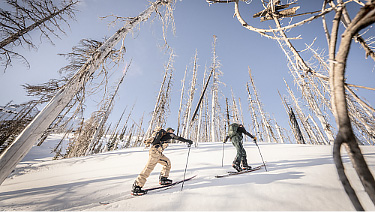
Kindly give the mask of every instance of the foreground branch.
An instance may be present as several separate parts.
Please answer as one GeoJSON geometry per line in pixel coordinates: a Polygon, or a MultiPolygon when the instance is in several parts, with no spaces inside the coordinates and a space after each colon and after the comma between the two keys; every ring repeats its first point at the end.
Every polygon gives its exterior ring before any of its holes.
{"type": "Polygon", "coordinates": [[[340,179],[344,187],[356,210],[364,210],[361,205],[355,192],[351,186],[349,180],[347,179],[341,157],[341,146],[344,144],[354,167],[362,183],[366,192],[375,205],[375,180],[369,169],[356,140],[351,124],[346,100],[345,87],[345,72],[347,59],[351,43],[353,38],[360,30],[365,28],[375,22],[375,3],[370,3],[362,8],[342,35],[341,43],[335,58],[331,63],[332,68],[330,73],[332,93],[332,104],[334,107],[335,117],[340,130],[335,140],[333,156],[340,179]]]}

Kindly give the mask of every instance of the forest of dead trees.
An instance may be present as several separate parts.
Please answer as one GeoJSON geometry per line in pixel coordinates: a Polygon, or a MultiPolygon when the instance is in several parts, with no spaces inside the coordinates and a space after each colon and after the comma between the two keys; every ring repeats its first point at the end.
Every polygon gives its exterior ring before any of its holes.
{"type": "MultiPolygon", "coordinates": [[[[293,78],[293,82],[285,82],[285,87],[278,90],[282,104],[289,119],[289,129],[282,128],[264,107],[260,93],[256,87],[257,79],[252,75],[251,64],[245,72],[249,73],[247,83],[243,86],[248,96],[238,96],[231,90],[231,96],[224,96],[223,89],[231,89],[221,78],[227,71],[222,69],[220,63],[220,52],[215,48],[220,39],[213,34],[211,64],[203,68],[199,64],[199,54],[198,49],[192,57],[192,63],[187,65],[180,85],[174,77],[175,70],[173,49],[164,38],[169,58],[165,66],[164,74],[160,81],[160,89],[154,101],[155,105],[153,111],[145,111],[139,120],[134,120],[132,115],[135,104],[124,106],[122,114],[116,122],[109,122],[108,118],[116,102],[115,98],[131,64],[125,67],[122,76],[115,85],[109,85],[106,79],[113,66],[123,60],[125,52],[124,40],[126,35],[142,22],[147,21],[155,10],[166,29],[168,25],[173,27],[173,10],[175,2],[171,0],[157,0],[135,18],[124,18],[125,24],[112,36],[101,41],[84,39],[67,54],[62,55],[69,59],[69,64],[61,69],[62,77],[39,85],[23,85],[29,95],[35,100],[19,105],[10,103],[0,108],[0,143],[1,165],[5,167],[14,167],[22,157],[34,144],[29,140],[37,140],[37,145],[42,145],[51,133],[59,133],[63,135],[61,140],[54,149],[55,159],[84,156],[98,153],[143,145],[143,140],[148,137],[157,126],[166,127],[167,119],[177,119],[177,127],[176,134],[195,141],[196,147],[201,142],[222,142],[226,134],[228,125],[233,122],[242,123],[261,142],[335,145],[334,158],[343,185],[347,180],[340,164],[341,153],[340,147],[344,144],[352,153],[351,158],[360,176],[365,176],[362,182],[371,199],[375,202],[374,180],[371,174],[363,165],[362,159],[356,145],[375,145],[375,109],[356,93],[354,88],[373,90],[374,89],[336,79],[345,74],[345,53],[350,50],[344,46],[344,38],[348,37],[347,46],[353,40],[360,43],[366,55],[375,60],[373,49],[369,43],[374,39],[358,32],[375,21],[375,2],[323,0],[321,11],[314,11],[310,13],[298,14],[297,1],[259,0],[265,9],[253,15],[255,19],[260,17],[261,22],[274,22],[274,28],[268,29],[255,28],[243,19],[239,9],[242,2],[238,0],[206,0],[210,4],[221,3],[234,4],[234,12],[241,26],[252,32],[258,33],[267,38],[273,39],[287,57],[289,72],[293,78]],[[328,53],[314,49],[310,44],[303,50],[309,52],[310,58],[303,58],[293,44],[294,37],[288,37],[287,31],[318,18],[322,20],[322,26],[326,34],[328,53]],[[105,90],[97,110],[88,116],[84,115],[85,110],[84,103],[87,96],[105,90]],[[170,117],[171,91],[180,90],[178,117],[170,117]],[[345,7],[348,4],[358,4],[363,7],[355,17],[351,17],[345,7]],[[328,29],[326,14],[335,13],[332,29],[328,29]],[[338,43],[338,28],[341,23],[345,28],[343,41],[338,43]],[[304,20],[294,23],[285,20],[297,16],[305,16],[304,20]],[[48,103],[40,113],[37,108],[44,103],[48,103]],[[251,123],[244,123],[244,117],[251,117],[251,123]],[[294,84],[297,88],[294,92],[289,84],[294,84]],[[11,150],[16,156],[6,156],[11,150]],[[334,116],[337,126],[331,123],[334,116]]],[[[17,27],[11,25],[11,20],[21,18],[15,16],[31,6],[25,3],[21,6],[16,0],[8,1],[18,12],[1,10],[0,16],[4,33],[1,38],[1,61],[6,69],[12,62],[12,58],[21,58],[26,61],[20,54],[11,50],[14,45],[33,45],[25,35],[29,30],[38,29],[51,41],[50,34],[54,35],[51,25],[62,31],[58,23],[74,17],[74,6],[78,1],[68,1],[60,7],[53,6],[52,2],[47,0],[40,4],[42,19],[30,25],[29,20],[35,20],[33,12],[23,15],[17,27]],[[20,34],[19,38],[10,39],[13,34],[20,34]],[[30,27],[40,23],[40,27],[30,27]]],[[[356,208],[360,210],[361,206],[350,187],[344,187],[356,208]]]]}
{"type": "MultiPolygon", "coordinates": [[[[230,97],[224,97],[220,89],[226,85],[219,80],[223,73],[220,69],[220,65],[215,47],[217,39],[214,35],[212,62],[210,66],[198,71],[198,51],[193,57],[193,67],[186,67],[181,86],[180,105],[178,113],[178,119],[177,134],[191,139],[197,142],[210,142],[221,141],[224,136],[228,123],[235,122],[243,123],[244,114],[251,117],[252,123],[248,123],[248,128],[262,141],[269,142],[311,144],[333,144],[334,136],[337,132],[329,121],[333,113],[330,100],[328,76],[329,66],[325,56],[308,46],[307,50],[311,52],[310,65],[301,58],[283,31],[272,31],[274,37],[278,32],[283,39],[275,39],[289,60],[290,72],[294,78],[294,82],[301,94],[296,96],[285,80],[286,89],[280,88],[279,93],[284,90],[287,94],[279,95],[289,117],[290,129],[281,128],[274,119],[270,118],[268,114],[264,109],[251,72],[250,64],[248,69],[249,81],[245,84],[248,97],[237,98],[232,90],[230,97]],[[205,72],[202,80],[197,79],[197,72],[205,72]],[[200,100],[198,106],[193,104],[198,97],[200,100]],[[247,103],[248,107],[242,108],[242,103],[247,103]]],[[[117,90],[103,98],[100,108],[85,120],[82,105],[86,96],[98,89],[93,86],[81,89],[37,140],[40,146],[51,132],[63,132],[66,136],[74,134],[73,138],[69,137],[70,142],[64,154],[61,143],[54,149],[58,152],[56,158],[69,155],[80,156],[102,151],[142,145],[141,140],[149,135],[156,126],[165,126],[169,112],[170,93],[173,86],[173,60],[174,54],[172,50],[166,66],[165,72],[150,120],[143,116],[139,122],[129,121],[132,110],[128,112],[127,117],[122,116],[113,126],[107,120],[114,103],[108,96],[114,97],[117,90]],[[80,149],[81,153],[72,153],[73,146],[80,146],[79,140],[92,141],[86,144],[84,150],[80,149]],[[102,142],[102,138],[109,138],[102,142]],[[93,131],[88,134],[87,130],[93,131]]],[[[51,100],[58,89],[65,85],[104,42],[87,39],[83,39],[78,46],[73,47],[71,53],[63,54],[71,63],[59,71],[66,74],[60,79],[53,79],[41,85],[23,85],[30,96],[36,96],[35,100],[20,105],[21,111],[15,112],[7,109],[8,105],[2,108],[1,126],[2,136],[0,149],[4,150],[20,132],[35,116],[36,106],[51,100]]],[[[348,108],[353,127],[359,143],[373,145],[375,140],[375,131],[372,121],[374,117],[374,110],[363,101],[358,101],[359,97],[348,87],[351,96],[348,96],[348,108]]],[[[119,50],[112,49],[109,57],[105,58],[101,69],[95,78],[102,82],[96,87],[104,87],[108,90],[105,78],[108,71],[108,63],[116,63],[122,56],[122,45],[119,50]]],[[[278,1],[274,1],[275,8],[279,10],[287,8],[294,3],[283,5],[278,1]]],[[[266,10],[261,12],[253,17],[268,17],[262,21],[271,20],[266,10]]],[[[63,11],[69,9],[69,16],[73,15],[71,6],[77,2],[72,2],[63,6],[63,11]]],[[[295,7],[290,12],[278,14],[283,16],[296,14],[295,7]]],[[[211,3],[228,3],[236,1],[207,1],[211,3]]],[[[10,3],[20,8],[16,0],[10,3]]],[[[167,10],[164,19],[169,16],[171,12],[167,10]]],[[[275,18],[276,26],[280,26],[275,18]]],[[[52,3],[46,0],[46,5],[52,3]]],[[[372,55],[370,48],[368,55],[372,55]]]]}

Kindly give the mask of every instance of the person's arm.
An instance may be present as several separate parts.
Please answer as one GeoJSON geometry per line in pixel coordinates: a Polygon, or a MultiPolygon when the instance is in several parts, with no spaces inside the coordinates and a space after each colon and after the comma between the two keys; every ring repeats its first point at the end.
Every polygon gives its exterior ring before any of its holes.
{"type": "Polygon", "coordinates": [[[224,143],[226,143],[229,138],[229,136],[226,136],[225,140],[224,138],[224,143]]]}
{"type": "Polygon", "coordinates": [[[173,133],[167,133],[166,135],[162,136],[161,140],[163,144],[164,143],[170,143],[172,139],[178,140],[184,142],[186,142],[190,144],[194,143],[192,141],[176,135],[173,133]]]}
{"type": "Polygon", "coordinates": [[[169,136],[173,139],[188,143],[191,145],[193,142],[191,140],[187,139],[184,138],[176,135],[172,133],[170,133],[169,136]]]}
{"type": "Polygon", "coordinates": [[[256,144],[257,141],[257,138],[249,133],[250,132],[247,132],[245,128],[243,128],[245,132],[245,134],[252,138],[256,144]]]}
{"type": "Polygon", "coordinates": [[[239,127],[238,130],[239,131],[250,137],[254,139],[256,137],[252,135],[249,133],[249,131],[248,133],[244,127],[239,127]]]}

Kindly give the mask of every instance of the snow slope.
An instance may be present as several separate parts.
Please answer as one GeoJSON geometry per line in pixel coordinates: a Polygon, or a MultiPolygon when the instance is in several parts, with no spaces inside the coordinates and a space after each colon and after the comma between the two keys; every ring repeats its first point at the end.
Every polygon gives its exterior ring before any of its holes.
{"type": "MultiPolygon", "coordinates": [[[[230,166],[235,154],[235,149],[229,141],[224,147],[224,168],[222,164],[223,145],[219,143],[200,143],[198,147],[191,149],[186,177],[197,174],[197,178],[185,183],[183,191],[179,185],[170,189],[151,193],[145,196],[135,197],[130,195],[131,186],[135,179],[146,163],[148,156],[148,151],[142,148],[134,148],[104,153],[92,156],[53,161],[49,155],[54,142],[59,136],[52,137],[41,147],[34,147],[12,174],[0,187],[0,211],[21,210],[25,211],[84,210],[102,211],[131,210],[289,210],[336,210],[354,210],[338,179],[331,155],[331,146],[320,146],[289,144],[259,144],[262,154],[267,163],[268,173],[264,169],[250,173],[218,179],[213,176],[232,170],[230,166]],[[105,206],[98,203],[107,201],[111,202],[105,206]]],[[[188,148],[183,144],[173,144],[165,150],[165,155],[171,159],[172,163],[171,179],[177,180],[182,179],[186,163],[188,148]]],[[[375,208],[365,193],[349,163],[349,158],[345,157],[347,171],[355,187],[366,210],[375,210],[375,208]]],[[[262,163],[257,147],[252,142],[246,142],[244,145],[247,150],[249,165],[258,165],[262,163]]],[[[375,147],[365,145],[362,149],[371,170],[375,171],[375,147]]],[[[151,187],[157,185],[159,172],[162,166],[158,165],[148,179],[145,187],[151,187]]]]}

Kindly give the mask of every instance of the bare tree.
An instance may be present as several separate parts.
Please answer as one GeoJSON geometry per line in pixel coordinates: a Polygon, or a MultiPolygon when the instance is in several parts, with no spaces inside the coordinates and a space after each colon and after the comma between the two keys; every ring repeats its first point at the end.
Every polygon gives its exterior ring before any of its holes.
{"type": "Polygon", "coordinates": [[[124,125],[123,123],[123,127],[119,136],[119,139],[122,144],[121,148],[125,148],[126,144],[125,140],[126,134],[126,133],[130,131],[128,131],[128,126],[129,120],[131,116],[135,106],[135,104],[133,104],[132,108],[129,113],[126,119],[124,125]]]}
{"type": "MultiPolygon", "coordinates": [[[[345,146],[365,190],[375,205],[375,183],[374,178],[369,169],[358,146],[358,143],[352,127],[348,109],[346,89],[351,94],[353,92],[345,81],[345,72],[347,59],[352,40],[356,39],[360,41],[363,47],[366,40],[358,37],[360,30],[364,29],[375,22],[375,1],[370,1],[366,4],[359,1],[350,1],[337,0],[337,4],[330,0],[324,0],[322,10],[315,15],[312,15],[296,23],[290,22],[285,26],[281,27],[279,20],[286,17],[299,15],[314,14],[314,11],[309,13],[301,14],[295,14],[297,10],[290,10],[284,13],[279,11],[289,7],[288,3],[283,5],[279,0],[271,0],[267,2],[263,0],[260,1],[265,10],[256,15],[266,17],[266,20],[274,20],[277,28],[263,29],[254,27],[244,20],[241,15],[239,8],[239,0],[230,0],[226,1],[218,0],[206,0],[210,3],[225,3],[234,2],[234,7],[235,15],[242,26],[249,30],[260,34],[266,37],[278,40],[283,40],[292,53],[297,65],[296,69],[302,70],[305,75],[311,74],[313,76],[328,80],[329,79],[330,85],[331,101],[332,108],[339,130],[334,141],[334,151],[333,155],[339,177],[352,203],[356,210],[364,210],[355,192],[346,176],[341,157],[341,145],[345,146]],[[299,39],[300,37],[289,38],[285,36],[285,31],[304,24],[321,17],[323,18],[323,26],[329,47],[330,74],[328,78],[319,74],[309,67],[291,43],[292,39],[299,39]],[[346,10],[346,5],[353,2],[363,6],[357,14],[355,18],[351,21],[346,10]],[[331,32],[327,28],[325,14],[335,11],[331,32]],[[347,27],[344,32],[337,52],[339,25],[341,20],[347,27]],[[277,33],[281,37],[276,37],[277,33]],[[329,3],[330,7],[327,7],[329,3]]],[[[367,55],[373,56],[373,51],[369,45],[365,45],[364,49],[367,55]]],[[[365,103],[359,98],[355,97],[357,102],[363,105],[374,112],[375,110],[365,103]]],[[[317,110],[317,115],[323,126],[327,126],[321,113],[317,110]]],[[[324,129],[329,139],[331,139],[326,127],[324,129]]]]}
{"type": "Polygon", "coordinates": [[[136,126],[138,126],[135,140],[133,146],[135,147],[140,146],[144,143],[141,141],[143,141],[145,137],[144,138],[145,133],[143,129],[142,128],[144,117],[144,113],[140,119],[139,124],[136,126]]]}
{"type": "Polygon", "coordinates": [[[80,1],[76,0],[62,1],[62,4],[60,8],[54,5],[53,0],[6,0],[6,2],[10,7],[12,11],[6,11],[0,8],[0,32],[1,30],[0,39],[0,59],[5,71],[8,66],[12,64],[12,58],[20,58],[27,64],[27,60],[21,55],[13,50],[14,46],[26,45],[32,48],[36,48],[36,45],[31,41],[30,31],[39,30],[42,36],[52,43],[51,35],[59,38],[58,31],[65,33],[60,24],[62,22],[68,23],[68,19],[73,19],[75,10],[74,6],[80,1]]]}
{"type": "MultiPolygon", "coordinates": [[[[257,90],[255,84],[253,77],[251,74],[251,70],[248,66],[248,71],[250,79],[250,84],[252,88],[254,97],[254,101],[257,107],[257,110],[259,114],[261,122],[261,127],[262,127],[264,132],[267,137],[267,142],[275,142],[277,141],[273,132],[272,127],[269,121],[268,115],[264,112],[263,106],[261,101],[257,90]]],[[[249,95],[251,95],[250,91],[248,88],[249,95]]]]}
{"type": "Polygon", "coordinates": [[[197,70],[198,67],[197,62],[198,59],[197,54],[197,50],[194,57],[194,58],[192,74],[192,77],[190,85],[190,89],[188,95],[187,104],[186,102],[185,118],[184,127],[182,135],[183,137],[188,138],[190,137],[189,134],[192,122],[191,119],[193,114],[191,114],[191,111],[193,106],[192,104],[194,99],[194,95],[196,90],[197,70]]]}
{"type": "Polygon", "coordinates": [[[121,78],[117,84],[116,88],[113,94],[109,99],[109,100],[104,103],[103,106],[100,111],[100,121],[96,122],[97,126],[95,129],[94,134],[91,135],[93,136],[88,138],[89,142],[90,140],[88,147],[84,149],[86,149],[85,155],[87,155],[92,154],[102,135],[103,128],[113,108],[114,103],[114,99],[117,94],[118,90],[124,79],[129,68],[131,63],[129,63],[129,64],[126,69],[125,69],[121,78]]]}
{"type": "Polygon", "coordinates": [[[147,130],[145,134],[145,138],[147,138],[151,135],[152,131],[155,127],[163,127],[165,126],[169,110],[170,94],[172,83],[172,78],[174,67],[173,68],[174,59],[173,59],[175,55],[174,54],[171,50],[169,60],[166,66],[165,65],[165,70],[163,78],[155,104],[154,109],[152,112],[151,117],[147,130]]]}
{"type": "Polygon", "coordinates": [[[138,16],[130,20],[112,36],[99,48],[95,52],[90,58],[70,80],[63,88],[59,89],[57,93],[41,112],[36,117],[31,124],[29,124],[8,149],[1,155],[0,162],[0,168],[2,171],[0,175],[0,182],[1,184],[17,164],[26,154],[31,148],[34,143],[43,133],[63,110],[72,99],[82,88],[107,57],[109,52],[113,49],[118,42],[125,38],[126,35],[135,27],[140,23],[148,19],[154,11],[158,9],[159,6],[163,5],[167,5],[167,10],[169,5],[173,3],[167,0],[158,0],[151,4],[150,7],[143,12],[138,16]]]}
{"type": "MultiPolygon", "coordinates": [[[[369,169],[358,145],[357,140],[353,132],[348,110],[345,89],[345,74],[346,64],[351,44],[353,37],[357,35],[359,31],[367,27],[375,22],[375,2],[370,1],[363,7],[362,7],[353,20],[348,26],[342,35],[340,45],[337,52],[337,54],[333,47],[336,43],[338,28],[337,19],[334,20],[330,41],[330,56],[331,62],[330,79],[330,83],[332,91],[332,105],[334,109],[334,113],[339,130],[335,140],[333,155],[340,179],[353,204],[357,210],[364,210],[359,200],[346,175],[345,172],[341,156],[341,145],[345,146],[355,169],[363,185],[365,190],[374,204],[375,204],[375,181],[373,176],[369,169]]],[[[341,18],[343,6],[341,0],[339,0],[335,18],[341,18]]]]}
{"type": "MultiPolygon", "coordinates": [[[[196,110],[199,110],[198,120],[196,137],[195,141],[195,145],[196,147],[203,137],[204,136],[200,134],[203,133],[206,131],[202,130],[203,116],[204,100],[205,102],[204,96],[201,96],[198,102],[196,110]]],[[[204,95],[205,91],[207,87],[205,84],[206,78],[206,69],[204,74],[201,91],[201,95],[204,95]]],[[[197,112],[195,111],[192,118],[193,120],[195,117],[197,112]]],[[[208,83],[207,84],[208,86],[208,83]]]]}
{"type": "Polygon", "coordinates": [[[211,124],[210,122],[211,128],[211,142],[215,142],[218,138],[219,140],[220,133],[216,132],[220,131],[221,126],[220,123],[220,114],[219,93],[220,77],[223,73],[219,70],[220,66],[220,62],[218,61],[218,57],[216,53],[216,47],[217,37],[215,34],[214,37],[212,54],[213,53],[212,59],[212,63],[210,68],[212,71],[212,75],[213,81],[211,93],[211,124]]]}
{"type": "Polygon", "coordinates": [[[12,144],[14,140],[17,136],[33,119],[37,114],[39,112],[36,106],[39,104],[39,101],[30,101],[20,105],[9,105],[6,107],[11,107],[15,110],[1,109],[0,114],[9,114],[0,119],[0,154],[8,148],[12,144]]]}
{"type": "Polygon", "coordinates": [[[99,143],[99,141],[103,135],[105,124],[113,108],[115,98],[127,72],[130,65],[130,63],[124,71],[122,76],[119,81],[112,95],[108,96],[108,98],[102,105],[99,111],[95,111],[87,122],[84,122],[82,130],[78,131],[70,143],[65,158],[85,156],[93,153],[95,148],[99,143]]]}
{"type": "Polygon", "coordinates": [[[213,73],[213,69],[211,69],[210,73],[206,81],[206,74],[207,68],[205,68],[205,71],[203,79],[202,89],[201,94],[194,112],[191,119],[191,122],[194,122],[196,116],[199,110],[199,117],[197,135],[196,146],[201,137],[200,133],[202,132],[204,135],[204,140],[207,141],[208,139],[208,133],[209,129],[208,124],[209,124],[208,119],[209,121],[208,106],[208,95],[205,95],[209,83],[212,75],[213,73]],[[203,127],[203,131],[201,131],[202,124],[202,119],[205,118],[204,124],[203,127]],[[204,115],[203,114],[203,110],[205,110],[204,115]]]}
{"type": "MultiPolygon", "coordinates": [[[[295,109],[297,116],[301,122],[303,127],[304,128],[308,138],[309,138],[310,142],[307,142],[311,144],[315,144],[319,141],[316,136],[316,132],[313,129],[308,121],[308,118],[306,118],[310,115],[305,115],[305,113],[302,109],[298,101],[293,92],[284,79],[284,81],[288,89],[288,92],[290,96],[291,97],[295,107],[295,109]]],[[[290,113],[289,115],[291,115],[290,113]]],[[[294,112],[293,113],[294,115],[294,112]]]]}
{"type": "MultiPolygon", "coordinates": [[[[232,114],[233,121],[231,122],[239,123],[240,120],[239,115],[240,117],[239,113],[239,109],[238,109],[235,96],[233,92],[233,90],[231,87],[232,103],[232,112],[233,116],[232,114]]],[[[241,123],[243,123],[242,121],[241,123]]]]}
{"type": "Polygon", "coordinates": [[[257,117],[256,112],[255,99],[254,101],[250,90],[249,82],[248,84],[247,82],[246,86],[248,94],[249,108],[253,125],[253,133],[259,140],[263,140],[263,133],[260,132],[261,127],[259,123],[257,117]]]}
{"type": "Polygon", "coordinates": [[[181,118],[181,115],[183,104],[185,88],[185,82],[188,68],[186,67],[184,75],[184,77],[181,83],[182,85],[181,93],[180,98],[180,104],[178,114],[178,120],[177,135],[178,135],[182,134],[180,132],[181,120],[180,122],[181,118]]]}
{"type": "MultiPolygon", "coordinates": [[[[83,115],[85,99],[89,96],[96,94],[100,90],[99,88],[104,87],[103,90],[107,91],[107,72],[114,65],[118,64],[118,60],[121,56],[121,50],[116,50],[115,48],[110,51],[107,58],[103,62],[100,70],[97,74],[92,76],[89,82],[81,89],[64,109],[64,110],[54,121],[43,134],[43,135],[39,140],[38,145],[40,146],[48,136],[52,132],[59,128],[63,129],[65,127],[69,125],[69,123],[78,117],[83,115]]],[[[74,74],[90,57],[103,43],[103,42],[90,39],[82,39],[77,46],[72,47],[72,52],[65,54],[59,54],[64,56],[69,60],[69,64],[59,70],[62,77],[59,79],[52,79],[45,83],[38,85],[28,85],[30,84],[23,85],[28,95],[34,97],[39,98],[39,105],[50,101],[58,91],[60,89],[67,83],[74,74]]],[[[105,99],[106,93],[105,91],[102,99],[105,99]]]]}

